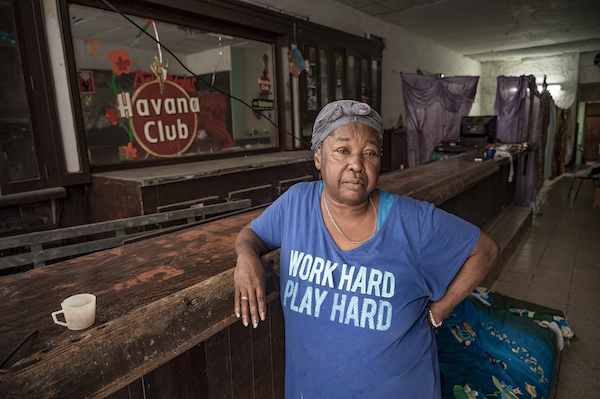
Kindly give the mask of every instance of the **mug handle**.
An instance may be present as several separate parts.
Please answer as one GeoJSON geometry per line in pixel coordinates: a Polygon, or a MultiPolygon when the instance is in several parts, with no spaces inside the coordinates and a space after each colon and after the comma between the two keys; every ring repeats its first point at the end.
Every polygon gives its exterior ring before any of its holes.
{"type": "Polygon", "coordinates": [[[64,322],[59,321],[56,316],[61,313],[64,313],[64,310],[58,310],[60,311],[56,311],[51,314],[52,317],[54,322],[59,325],[61,325],[67,327],[68,327],[68,324],[64,322]]]}

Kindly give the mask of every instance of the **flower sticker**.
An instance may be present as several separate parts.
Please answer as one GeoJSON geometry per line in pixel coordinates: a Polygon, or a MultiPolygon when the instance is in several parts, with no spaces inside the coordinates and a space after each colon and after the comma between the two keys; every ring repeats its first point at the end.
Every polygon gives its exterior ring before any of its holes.
{"type": "Polygon", "coordinates": [[[119,115],[114,109],[110,108],[105,114],[107,118],[113,125],[117,125],[117,122],[119,118],[119,115]]]}
{"type": "Polygon", "coordinates": [[[133,65],[133,61],[129,59],[129,55],[127,51],[122,49],[115,51],[111,51],[108,56],[109,60],[113,63],[112,70],[115,75],[122,75],[123,73],[127,74],[130,73],[130,65],[133,65]]]}
{"type": "Polygon", "coordinates": [[[132,144],[130,141],[127,146],[123,146],[122,148],[123,148],[125,152],[125,156],[128,160],[132,160],[136,158],[137,158],[137,149],[133,148],[132,144]]]}

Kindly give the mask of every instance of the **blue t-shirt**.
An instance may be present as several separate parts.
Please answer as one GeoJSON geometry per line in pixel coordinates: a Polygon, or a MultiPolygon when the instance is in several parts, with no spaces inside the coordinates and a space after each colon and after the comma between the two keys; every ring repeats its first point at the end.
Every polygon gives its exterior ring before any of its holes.
{"type": "Polygon", "coordinates": [[[480,232],[477,227],[428,203],[397,195],[383,224],[373,238],[355,249],[343,251],[335,244],[324,223],[319,200],[319,182],[297,183],[279,198],[252,222],[252,229],[269,248],[281,248],[280,265],[280,296],[285,318],[285,342],[286,348],[285,395],[286,399],[377,398],[439,398],[441,394],[435,337],[426,317],[428,302],[440,299],[477,242],[480,232]]]}

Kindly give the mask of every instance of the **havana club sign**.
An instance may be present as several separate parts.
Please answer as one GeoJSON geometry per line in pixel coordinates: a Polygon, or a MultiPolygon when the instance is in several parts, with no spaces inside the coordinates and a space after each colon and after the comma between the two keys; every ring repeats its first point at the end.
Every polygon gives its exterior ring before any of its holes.
{"type": "Polygon", "coordinates": [[[179,85],[170,81],[163,81],[165,93],[161,94],[159,80],[154,80],[141,85],[130,99],[130,93],[125,92],[117,94],[119,114],[123,118],[130,118],[133,134],[138,144],[149,153],[159,157],[174,157],[185,152],[190,146],[195,138],[197,127],[197,115],[201,112],[198,97],[192,97],[179,85]]]}

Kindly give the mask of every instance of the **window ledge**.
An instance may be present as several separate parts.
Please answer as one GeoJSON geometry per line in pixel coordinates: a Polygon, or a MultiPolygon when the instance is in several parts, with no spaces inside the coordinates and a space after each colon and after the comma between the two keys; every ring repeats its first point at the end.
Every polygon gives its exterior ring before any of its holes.
{"type": "Polygon", "coordinates": [[[137,182],[142,187],[154,186],[194,179],[216,176],[248,170],[265,168],[309,161],[314,160],[314,151],[288,151],[265,154],[190,163],[162,166],[98,173],[92,175],[96,177],[137,182]]]}

